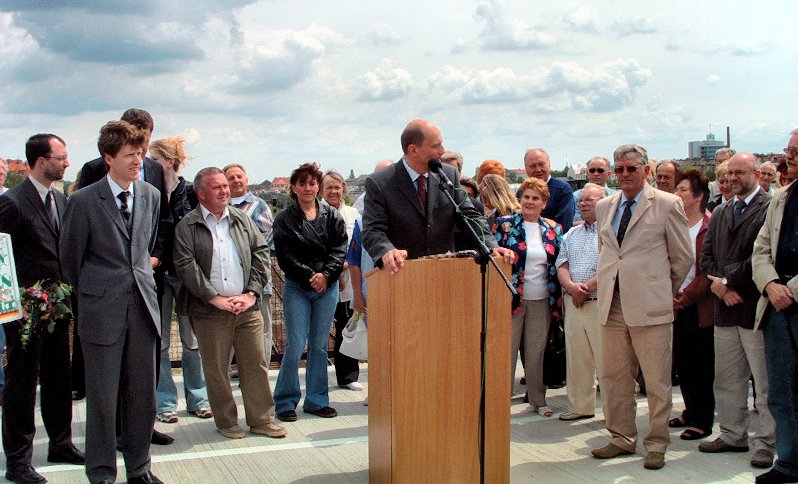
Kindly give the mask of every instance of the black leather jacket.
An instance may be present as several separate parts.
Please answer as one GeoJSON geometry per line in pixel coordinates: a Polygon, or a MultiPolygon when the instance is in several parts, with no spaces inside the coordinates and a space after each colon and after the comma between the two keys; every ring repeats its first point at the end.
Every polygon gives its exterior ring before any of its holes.
{"type": "Polygon", "coordinates": [[[316,273],[321,273],[326,276],[329,284],[336,281],[343,269],[347,248],[347,237],[344,220],[335,209],[325,204],[317,203],[317,217],[311,221],[306,219],[303,212],[295,202],[276,216],[273,225],[273,236],[278,263],[288,279],[300,284],[304,290],[312,290],[309,280],[316,273]]]}
{"type": "MultiPolygon", "coordinates": [[[[181,176],[179,176],[179,181],[171,193],[169,200],[169,207],[175,228],[182,218],[198,205],[198,201],[192,186],[181,176]]],[[[170,231],[170,237],[165,241],[164,260],[162,264],[166,271],[171,275],[175,275],[175,271],[173,259],[174,231],[170,231]]]]}

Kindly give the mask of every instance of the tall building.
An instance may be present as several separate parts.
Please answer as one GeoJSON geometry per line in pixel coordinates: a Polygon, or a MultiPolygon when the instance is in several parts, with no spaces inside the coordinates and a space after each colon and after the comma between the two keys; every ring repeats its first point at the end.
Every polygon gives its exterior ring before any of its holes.
{"type": "Polygon", "coordinates": [[[692,141],[688,143],[688,148],[689,152],[688,157],[691,159],[701,159],[714,160],[715,152],[721,148],[726,146],[725,142],[716,140],[715,134],[710,132],[706,137],[706,140],[700,141],[692,141]]]}

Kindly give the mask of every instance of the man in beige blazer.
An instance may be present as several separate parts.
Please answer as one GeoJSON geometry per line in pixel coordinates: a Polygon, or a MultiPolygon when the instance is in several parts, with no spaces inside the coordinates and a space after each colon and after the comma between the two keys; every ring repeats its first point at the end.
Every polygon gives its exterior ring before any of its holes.
{"type": "Polygon", "coordinates": [[[664,466],[664,453],[670,441],[667,423],[672,406],[671,391],[672,323],[674,316],[672,299],[694,262],[687,221],[680,199],[674,195],[652,188],[645,180],[650,171],[646,149],[637,145],[621,145],[614,152],[615,172],[622,192],[598,201],[596,210],[599,228],[598,295],[598,318],[602,323],[603,355],[613,355],[602,360],[601,389],[606,399],[605,414],[607,427],[612,437],[610,444],[592,451],[594,457],[604,459],[633,454],[637,443],[635,388],[635,379],[639,366],[647,382],[650,429],[643,442],[647,453],[644,466],[649,469],[658,469],[664,466]]]}

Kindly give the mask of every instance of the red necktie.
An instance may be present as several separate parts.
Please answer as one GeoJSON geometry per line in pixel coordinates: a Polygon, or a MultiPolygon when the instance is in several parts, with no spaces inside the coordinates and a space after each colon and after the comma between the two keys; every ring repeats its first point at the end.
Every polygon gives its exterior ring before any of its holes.
{"type": "Polygon", "coordinates": [[[426,209],[426,201],[427,197],[426,186],[426,178],[422,175],[417,178],[418,188],[418,193],[422,206],[426,209]]]}

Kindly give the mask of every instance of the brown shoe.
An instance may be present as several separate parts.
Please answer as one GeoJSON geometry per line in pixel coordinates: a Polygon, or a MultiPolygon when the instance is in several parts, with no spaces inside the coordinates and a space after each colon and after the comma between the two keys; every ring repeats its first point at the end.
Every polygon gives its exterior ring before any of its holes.
{"type": "Polygon", "coordinates": [[[593,449],[591,453],[595,458],[602,459],[607,459],[614,458],[619,456],[628,455],[632,455],[634,452],[629,451],[619,447],[612,443],[608,443],[606,446],[597,449],[593,449]]]}
{"type": "Polygon", "coordinates": [[[741,446],[733,446],[727,443],[719,437],[714,440],[701,442],[698,447],[699,451],[707,453],[743,452],[749,452],[749,445],[741,446]]]}
{"type": "Polygon", "coordinates": [[[644,467],[647,469],[656,470],[663,468],[665,464],[664,453],[662,452],[651,451],[647,453],[644,463],[644,467]]]}
{"type": "Polygon", "coordinates": [[[225,437],[231,439],[240,439],[245,437],[245,432],[237,425],[232,426],[224,428],[217,428],[217,431],[225,437]]]}
{"type": "Polygon", "coordinates": [[[774,458],[774,454],[766,449],[757,449],[753,455],[750,462],[753,467],[762,468],[768,468],[772,467],[774,458]]]}
{"type": "Polygon", "coordinates": [[[283,427],[279,425],[274,422],[268,422],[268,423],[260,425],[250,427],[250,432],[256,434],[264,435],[271,438],[283,438],[287,436],[287,430],[283,427]]]}

